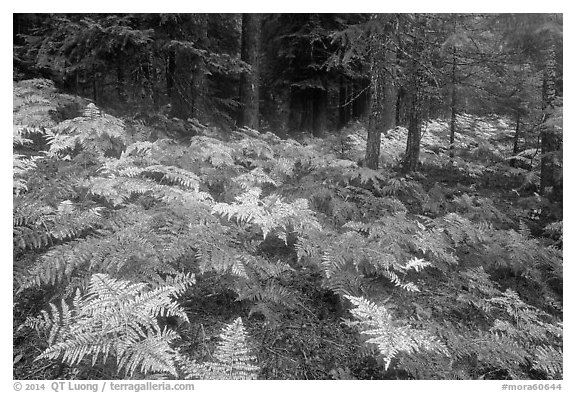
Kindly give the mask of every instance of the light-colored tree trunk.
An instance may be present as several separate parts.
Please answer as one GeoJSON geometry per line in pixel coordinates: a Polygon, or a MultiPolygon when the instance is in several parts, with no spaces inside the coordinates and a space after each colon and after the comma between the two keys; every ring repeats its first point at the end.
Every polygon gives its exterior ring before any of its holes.
{"type": "Polygon", "coordinates": [[[259,63],[258,59],[260,36],[260,28],[261,16],[258,14],[251,14],[247,13],[242,15],[241,60],[250,65],[250,70],[242,73],[240,77],[240,89],[239,94],[241,109],[239,122],[241,126],[246,126],[255,129],[259,128],[259,63]]]}

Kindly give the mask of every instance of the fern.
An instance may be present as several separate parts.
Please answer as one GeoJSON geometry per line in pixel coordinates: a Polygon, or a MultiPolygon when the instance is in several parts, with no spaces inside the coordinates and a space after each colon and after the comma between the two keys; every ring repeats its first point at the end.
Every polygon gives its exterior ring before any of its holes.
{"type": "Polygon", "coordinates": [[[20,137],[32,134],[44,134],[46,130],[56,125],[53,116],[57,108],[55,101],[56,89],[53,82],[45,79],[32,79],[15,83],[13,89],[13,103],[14,113],[13,118],[14,128],[15,144],[22,144],[20,137]]]}
{"type": "Polygon", "coordinates": [[[310,228],[320,229],[320,225],[314,216],[312,211],[308,209],[308,202],[302,198],[289,203],[284,202],[280,196],[272,195],[261,199],[262,190],[258,188],[253,188],[236,198],[236,202],[232,204],[220,203],[213,206],[213,212],[229,220],[236,219],[238,223],[252,224],[259,228],[264,239],[272,232],[278,237],[286,242],[288,234],[293,231],[299,234],[310,228]]]}
{"type": "Polygon", "coordinates": [[[51,312],[43,311],[39,317],[29,319],[22,325],[48,334],[48,347],[37,359],[60,359],[70,365],[78,364],[90,356],[93,366],[101,355],[104,364],[110,355],[116,358],[118,372],[124,370],[126,375],[132,375],[137,368],[143,373],[152,372],[161,372],[177,375],[175,364],[175,352],[169,345],[177,336],[174,332],[160,327],[156,316],[176,316],[187,321],[187,316],[172,298],[180,293],[188,286],[194,283],[194,276],[180,276],[178,285],[173,287],[168,286],[152,289],[143,284],[132,284],[127,281],[117,280],[104,274],[95,274],[91,278],[87,293],[83,296],[77,293],[70,308],[62,299],[60,309],[51,303],[51,312]]]}
{"type": "Polygon", "coordinates": [[[535,358],[533,361],[532,365],[535,369],[540,370],[544,372],[548,375],[562,379],[563,371],[563,352],[558,350],[554,347],[550,345],[543,344],[542,346],[538,346],[535,351],[535,358]]]}
{"type": "Polygon", "coordinates": [[[20,205],[15,206],[14,216],[15,220],[13,228],[13,240],[15,248],[20,251],[28,249],[40,248],[55,244],[63,241],[72,240],[89,233],[103,226],[102,208],[96,207],[85,209],[77,208],[71,201],[67,200],[61,202],[56,210],[48,206],[43,206],[41,215],[35,214],[34,217],[28,216],[29,212],[27,207],[20,205]]]}
{"type": "Polygon", "coordinates": [[[172,210],[147,212],[140,208],[134,206],[126,208],[124,212],[112,216],[100,230],[99,236],[95,234],[54,246],[46,252],[21,276],[17,276],[19,291],[48,284],[65,283],[74,277],[83,277],[92,273],[107,273],[112,272],[137,281],[161,282],[161,275],[175,275],[181,261],[191,257],[200,240],[196,231],[189,227],[185,220],[196,220],[200,217],[211,218],[208,210],[199,209],[193,205],[172,210]]]}
{"type": "Polygon", "coordinates": [[[195,362],[185,361],[184,363],[186,378],[212,379],[229,380],[247,380],[256,379],[259,371],[259,367],[254,365],[256,358],[249,353],[249,348],[247,344],[247,334],[241,318],[237,319],[223,328],[220,337],[221,341],[218,345],[214,354],[215,361],[207,362],[199,364],[195,362]]]}
{"type": "Polygon", "coordinates": [[[350,311],[358,321],[351,321],[347,322],[348,325],[358,327],[362,333],[368,337],[366,343],[375,345],[383,359],[386,370],[390,365],[392,359],[402,353],[411,354],[421,351],[425,351],[436,352],[448,355],[448,351],[445,345],[427,331],[423,330],[415,329],[407,325],[401,324],[393,320],[392,316],[384,306],[376,304],[361,297],[346,296],[347,299],[351,301],[354,306],[350,311]]]}
{"type": "MultiPolygon", "coordinates": [[[[251,318],[260,313],[265,319],[259,334],[284,325],[288,317],[316,314],[299,312],[314,304],[325,305],[317,294],[344,295],[354,305],[351,311],[367,345],[363,353],[373,354],[389,369],[392,365],[416,378],[525,378],[540,374],[552,379],[562,377],[562,326],[558,319],[563,307],[558,288],[563,273],[561,222],[545,228],[546,239],[533,238],[528,226],[500,209],[491,200],[472,193],[473,188],[435,186],[425,193],[419,175],[399,177],[391,171],[359,168],[355,161],[366,150],[361,129],[326,140],[302,137],[300,142],[246,129],[224,133],[191,120],[187,123],[198,132],[188,147],[168,138],[142,142],[143,134],[90,104],[77,118],[58,123],[55,112],[63,99],[49,82],[38,80],[14,85],[14,275],[16,296],[25,299],[32,291],[50,287],[60,299],[77,294],[72,303],[58,300],[26,324],[45,333],[49,347],[41,356],[71,364],[104,363],[114,357],[118,370],[130,375],[139,371],[175,374],[177,361],[187,376],[205,378],[255,378],[259,371],[245,344],[248,338],[240,318],[225,328],[214,358],[204,363],[191,362],[171,346],[178,334],[158,324],[157,316],[182,315],[173,298],[192,283],[191,271],[207,284],[199,289],[200,300],[207,285],[211,294],[233,293],[251,318]],[[51,141],[47,153],[41,151],[45,135],[51,141]],[[522,290],[524,284],[540,296],[531,297],[522,290]]],[[[440,134],[428,132],[424,134],[422,160],[433,169],[450,170],[450,176],[475,175],[519,182],[531,174],[508,170],[502,150],[488,156],[485,144],[466,153],[463,148],[473,137],[459,133],[453,168],[440,134]]],[[[383,137],[383,160],[395,164],[404,151],[405,130],[395,129],[383,137]]],[[[306,318],[300,344],[313,342],[305,326],[317,327],[306,318]]],[[[485,123],[476,131],[486,133],[490,144],[496,137],[485,123]]],[[[471,118],[461,117],[462,126],[471,130],[471,118]]],[[[447,131],[447,123],[427,125],[447,131]]]]}
{"type": "Polygon", "coordinates": [[[209,162],[216,167],[234,166],[235,164],[233,156],[234,154],[234,150],[217,139],[204,136],[196,136],[192,138],[190,149],[190,153],[200,160],[209,162]]]}
{"type": "Polygon", "coordinates": [[[275,186],[279,185],[274,179],[264,172],[263,168],[256,168],[251,171],[247,173],[240,175],[233,179],[236,182],[244,189],[247,190],[259,186],[263,184],[269,184],[275,186]]]}
{"type": "Polygon", "coordinates": [[[124,122],[112,116],[100,112],[93,104],[90,104],[84,112],[84,116],[64,121],[60,123],[47,133],[50,147],[48,155],[54,157],[63,157],[67,155],[77,155],[77,147],[95,154],[103,160],[106,155],[117,154],[127,143],[127,141],[124,122]]]}
{"type": "Polygon", "coordinates": [[[24,155],[14,154],[13,157],[13,193],[16,197],[28,191],[27,180],[26,178],[28,174],[36,168],[36,161],[41,157],[38,156],[27,158],[24,155]]]}
{"type": "Polygon", "coordinates": [[[388,180],[380,171],[378,171],[368,168],[363,167],[359,168],[348,169],[344,174],[344,178],[349,182],[355,179],[359,179],[360,184],[371,184],[374,186],[379,188],[379,183],[388,180]]]}
{"type": "Polygon", "coordinates": [[[511,220],[503,213],[496,208],[491,200],[487,198],[473,197],[467,194],[460,195],[462,196],[454,198],[453,202],[456,207],[458,213],[472,221],[496,222],[511,223],[511,220]]]}

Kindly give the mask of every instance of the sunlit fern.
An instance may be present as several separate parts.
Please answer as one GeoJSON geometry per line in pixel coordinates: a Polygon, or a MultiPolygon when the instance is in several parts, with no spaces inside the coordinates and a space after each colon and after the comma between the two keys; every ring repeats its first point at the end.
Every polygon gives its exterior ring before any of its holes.
{"type": "Polygon", "coordinates": [[[218,345],[214,354],[214,361],[200,363],[189,361],[183,361],[184,372],[187,378],[205,379],[234,380],[243,380],[256,379],[260,369],[256,364],[256,358],[250,354],[250,350],[247,341],[248,335],[245,329],[241,317],[224,327],[220,336],[221,341],[218,345]]]}
{"type": "Polygon", "coordinates": [[[137,369],[143,373],[159,372],[177,375],[175,363],[176,352],[170,347],[170,343],[177,337],[176,333],[159,325],[157,317],[175,316],[187,321],[187,315],[173,299],[195,281],[193,276],[181,275],[168,286],[153,288],[145,284],[135,284],[122,280],[117,280],[105,274],[94,274],[91,280],[86,295],[77,293],[70,306],[62,299],[59,307],[50,303],[50,311],[43,311],[39,317],[28,318],[22,327],[30,327],[46,335],[48,346],[37,359],[59,359],[72,366],[80,363],[88,357],[93,365],[99,360],[104,364],[109,356],[116,358],[118,372],[124,371],[125,375],[132,375],[137,369]]]}

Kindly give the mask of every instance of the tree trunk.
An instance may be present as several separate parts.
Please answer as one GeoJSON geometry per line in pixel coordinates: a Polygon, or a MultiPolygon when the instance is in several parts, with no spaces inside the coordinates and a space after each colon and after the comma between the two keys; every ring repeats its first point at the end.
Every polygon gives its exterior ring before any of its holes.
{"type": "Polygon", "coordinates": [[[404,87],[399,87],[397,92],[396,107],[395,120],[395,124],[399,126],[407,126],[406,113],[406,92],[404,87]]]}
{"type": "Polygon", "coordinates": [[[413,53],[408,71],[410,76],[410,81],[406,91],[407,97],[407,106],[408,133],[406,149],[403,165],[403,172],[408,173],[416,171],[419,161],[421,133],[422,113],[422,93],[421,89],[422,81],[422,70],[420,64],[422,58],[421,53],[423,49],[420,39],[416,38],[412,44],[411,53],[413,53]]]}
{"type": "Polygon", "coordinates": [[[150,103],[154,112],[158,111],[160,103],[159,89],[155,86],[155,79],[153,63],[153,56],[152,51],[148,51],[145,62],[142,66],[144,79],[144,89],[143,94],[146,95],[142,98],[147,102],[150,103]]]}
{"type": "MultiPolygon", "coordinates": [[[[192,116],[202,122],[207,122],[209,117],[207,101],[209,97],[207,92],[206,67],[204,60],[201,56],[195,56],[192,61],[193,66],[192,79],[192,116]]],[[[208,14],[198,14],[199,19],[198,23],[197,46],[202,49],[207,49],[208,45],[208,38],[207,34],[208,30],[208,14]]]]}
{"type": "Polygon", "coordinates": [[[124,72],[124,66],[122,60],[119,55],[116,62],[116,70],[117,78],[116,87],[118,98],[120,103],[125,103],[126,101],[125,77],[124,72]]]}
{"type": "Polygon", "coordinates": [[[92,84],[93,100],[95,104],[98,104],[99,100],[98,87],[98,82],[97,84],[98,78],[98,74],[94,66],[92,68],[92,84]]]}
{"type": "Polygon", "coordinates": [[[242,32],[241,55],[241,60],[250,65],[251,70],[241,74],[240,79],[240,89],[239,94],[241,109],[239,122],[241,126],[246,126],[255,129],[259,128],[259,64],[258,60],[260,36],[260,24],[261,18],[259,14],[252,14],[246,13],[242,15],[242,32]]]}
{"type": "Polygon", "coordinates": [[[556,76],[556,52],[554,43],[550,40],[547,51],[547,56],[543,78],[543,108],[544,112],[541,136],[541,149],[542,153],[541,166],[541,175],[540,194],[546,195],[546,189],[552,187],[552,199],[557,200],[561,200],[562,196],[561,185],[559,178],[559,170],[558,166],[555,162],[555,157],[558,153],[561,147],[559,138],[552,127],[547,126],[546,122],[549,118],[553,111],[555,106],[556,92],[555,84],[556,76]]]}
{"type": "Polygon", "coordinates": [[[302,112],[300,120],[299,131],[312,133],[313,129],[313,122],[314,100],[314,96],[313,98],[314,91],[310,89],[305,90],[301,90],[301,94],[300,94],[302,106],[302,112]]]}
{"type": "Polygon", "coordinates": [[[404,157],[403,169],[405,173],[408,173],[416,171],[418,166],[420,150],[421,130],[421,104],[417,85],[414,86],[410,97],[410,101],[408,127],[408,133],[405,159],[404,157]]]}
{"type": "MultiPolygon", "coordinates": [[[[516,112],[516,121],[514,137],[513,142],[513,155],[517,155],[519,151],[519,141],[520,131],[521,117],[521,113],[518,109],[516,112]]],[[[510,166],[512,167],[516,167],[516,158],[515,160],[514,158],[510,160],[510,166]]]]}
{"type": "Polygon", "coordinates": [[[337,128],[342,129],[346,125],[349,120],[348,116],[348,109],[349,105],[348,100],[348,91],[344,76],[341,75],[339,78],[339,90],[338,115],[339,113],[338,120],[338,124],[337,128]]]}
{"type": "Polygon", "coordinates": [[[175,49],[170,49],[168,55],[167,59],[166,74],[166,81],[167,95],[172,99],[174,91],[175,65],[175,58],[176,56],[175,49]]]}
{"type": "Polygon", "coordinates": [[[174,65],[173,84],[171,90],[171,116],[185,120],[189,117],[193,116],[192,85],[192,81],[189,69],[191,61],[191,55],[186,51],[182,49],[176,49],[174,56],[174,65]]]}
{"type": "Polygon", "coordinates": [[[327,108],[328,100],[327,91],[324,89],[317,89],[314,91],[313,110],[313,116],[312,129],[314,137],[321,137],[326,130],[327,126],[327,108]]]}
{"type": "Polygon", "coordinates": [[[450,144],[449,148],[450,152],[450,159],[452,162],[454,157],[456,122],[457,109],[456,107],[457,103],[456,92],[456,49],[454,46],[452,49],[452,61],[451,84],[451,106],[450,104],[451,111],[450,134],[450,144]]]}
{"type": "Polygon", "coordinates": [[[299,115],[301,111],[299,110],[300,104],[299,95],[299,91],[294,86],[290,90],[289,107],[288,122],[287,127],[290,132],[294,132],[298,130],[300,122],[300,118],[299,115]]]}
{"type": "Polygon", "coordinates": [[[360,99],[359,95],[362,87],[359,81],[353,81],[351,87],[351,92],[350,96],[351,104],[351,114],[353,119],[357,119],[361,116],[360,103],[360,99]]]}
{"type": "Polygon", "coordinates": [[[394,84],[396,54],[392,45],[392,41],[395,33],[389,31],[386,37],[381,34],[374,34],[371,40],[371,55],[370,72],[371,76],[370,95],[370,106],[367,143],[365,158],[365,165],[369,168],[378,170],[380,152],[381,134],[394,126],[396,110],[395,108],[396,100],[396,94],[394,84]]]}

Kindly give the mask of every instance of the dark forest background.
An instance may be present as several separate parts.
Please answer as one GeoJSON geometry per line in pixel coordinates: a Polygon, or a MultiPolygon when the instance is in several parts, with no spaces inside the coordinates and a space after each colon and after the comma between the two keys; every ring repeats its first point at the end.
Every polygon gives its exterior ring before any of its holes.
{"type": "MultiPolygon", "coordinates": [[[[535,131],[552,109],[561,105],[562,87],[562,16],[549,14],[375,14],[137,14],[123,15],[101,14],[80,15],[14,14],[14,77],[48,76],[66,91],[91,98],[96,104],[146,117],[162,114],[182,119],[194,118],[202,123],[228,127],[245,126],[283,136],[301,132],[321,136],[342,128],[356,120],[365,121],[372,142],[393,126],[404,126],[411,131],[404,164],[407,170],[414,170],[418,159],[418,136],[425,121],[439,117],[450,118],[453,130],[457,113],[503,115],[515,120],[518,132],[514,145],[515,154],[519,151],[522,138],[539,137],[545,161],[551,158],[545,154],[558,150],[558,142],[551,133],[535,131]]],[[[378,167],[378,143],[368,144],[375,150],[367,151],[366,166],[378,167]]],[[[553,165],[544,162],[543,186],[554,185],[553,165]]]]}

